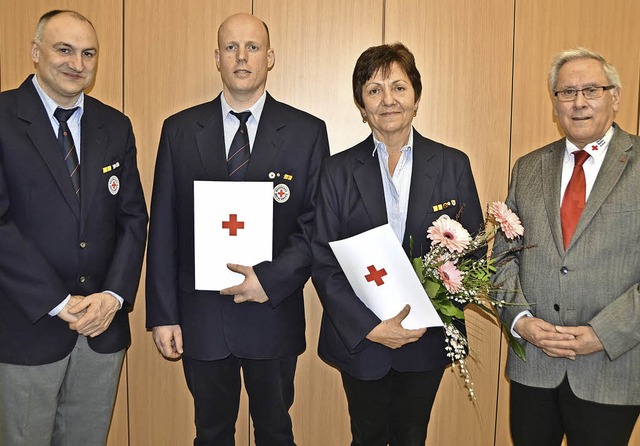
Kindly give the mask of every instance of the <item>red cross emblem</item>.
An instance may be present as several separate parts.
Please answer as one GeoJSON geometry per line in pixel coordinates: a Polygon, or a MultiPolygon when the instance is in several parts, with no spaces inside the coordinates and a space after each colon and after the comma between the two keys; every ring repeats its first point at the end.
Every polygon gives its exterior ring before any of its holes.
{"type": "Polygon", "coordinates": [[[597,145],[592,145],[592,149],[593,151],[597,151],[599,148],[599,146],[597,145]]]}
{"type": "Polygon", "coordinates": [[[286,192],[282,189],[280,189],[276,192],[279,197],[282,198],[286,195],[286,192]]]}
{"type": "Polygon", "coordinates": [[[229,229],[229,236],[237,236],[237,229],[244,229],[244,222],[237,220],[237,214],[229,214],[229,221],[222,221],[222,229],[229,229]]]}
{"type": "Polygon", "coordinates": [[[367,267],[369,274],[364,276],[368,283],[369,282],[375,281],[376,285],[380,286],[384,284],[382,277],[388,274],[384,268],[377,270],[374,265],[372,265],[367,267]]]}
{"type": "Polygon", "coordinates": [[[114,190],[117,186],[117,182],[114,180],[113,181],[112,179],[111,186],[114,190]]]}

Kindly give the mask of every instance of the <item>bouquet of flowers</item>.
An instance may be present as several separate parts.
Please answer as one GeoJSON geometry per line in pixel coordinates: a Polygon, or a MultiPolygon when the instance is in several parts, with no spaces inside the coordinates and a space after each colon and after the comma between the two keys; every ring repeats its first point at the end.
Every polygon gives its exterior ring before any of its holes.
{"type": "Polygon", "coordinates": [[[465,317],[462,307],[467,304],[473,304],[490,315],[495,316],[509,339],[509,343],[517,355],[523,359],[525,354],[524,348],[512,335],[509,327],[500,319],[497,309],[505,305],[505,301],[498,301],[492,298],[492,292],[495,288],[491,283],[491,276],[496,271],[495,260],[489,256],[478,258],[471,255],[487,246],[500,229],[509,240],[523,235],[524,229],[518,217],[502,202],[497,201],[489,205],[485,220],[485,227],[472,237],[460,223],[446,215],[439,217],[428,230],[427,238],[431,240],[431,247],[428,253],[412,260],[413,266],[426,292],[444,324],[447,356],[451,359],[453,366],[457,365],[461,376],[472,400],[476,399],[471,378],[466,363],[467,337],[452,324],[454,320],[463,321],[465,317]]]}

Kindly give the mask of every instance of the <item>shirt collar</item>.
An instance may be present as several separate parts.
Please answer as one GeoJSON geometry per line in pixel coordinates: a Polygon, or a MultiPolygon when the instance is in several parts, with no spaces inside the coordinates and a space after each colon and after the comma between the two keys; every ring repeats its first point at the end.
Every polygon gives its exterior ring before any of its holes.
{"type": "MultiPolygon", "coordinates": [[[[612,125],[607,131],[602,138],[585,145],[583,150],[587,151],[594,159],[599,158],[603,158],[607,150],[614,133],[614,128],[612,125]]],[[[577,146],[565,138],[566,142],[565,153],[565,160],[571,158],[571,154],[575,151],[581,150],[577,146]]]]}
{"type": "Polygon", "coordinates": [[[247,109],[241,110],[235,110],[230,106],[225,97],[224,92],[222,92],[221,97],[221,103],[222,113],[223,119],[226,119],[231,111],[240,112],[246,111],[250,111],[252,115],[249,119],[254,119],[256,123],[259,122],[266,100],[266,90],[260,97],[252,106],[247,109]]]}
{"type": "MultiPolygon", "coordinates": [[[[372,151],[372,156],[375,156],[376,151],[380,151],[386,156],[388,156],[385,143],[380,141],[376,138],[374,133],[372,133],[374,143],[374,147],[372,151]]],[[[412,149],[413,145],[413,134],[414,130],[412,126],[406,145],[405,143],[401,150],[403,152],[410,153],[412,149]]]]}
{"type": "MultiPolygon", "coordinates": [[[[37,79],[37,75],[34,74],[32,81],[35,87],[38,94],[41,99],[46,110],[47,114],[50,119],[54,119],[54,112],[58,107],[65,108],[60,105],[47,95],[42,88],[39,83],[37,79]]],[[[78,107],[78,110],[72,116],[77,117],[78,121],[82,116],[84,111],[84,94],[85,93],[81,92],[75,104],[71,108],[78,107]]]]}

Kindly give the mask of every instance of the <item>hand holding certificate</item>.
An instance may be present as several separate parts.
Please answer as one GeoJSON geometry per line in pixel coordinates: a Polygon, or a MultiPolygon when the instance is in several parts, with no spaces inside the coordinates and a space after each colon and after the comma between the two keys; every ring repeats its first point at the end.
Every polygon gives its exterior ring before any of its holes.
{"type": "Polygon", "coordinates": [[[408,329],[442,326],[442,321],[433,307],[398,240],[390,226],[386,224],[349,238],[329,243],[341,267],[357,296],[382,320],[393,318],[409,303],[411,310],[401,325],[408,329]]]}

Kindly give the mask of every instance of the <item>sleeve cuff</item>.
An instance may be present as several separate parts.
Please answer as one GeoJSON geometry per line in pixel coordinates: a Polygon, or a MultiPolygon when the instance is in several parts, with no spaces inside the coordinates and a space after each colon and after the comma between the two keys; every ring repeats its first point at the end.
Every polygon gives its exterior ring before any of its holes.
{"type": "Polygon", "coordinates": [[[124,301],[124,299],[116,293],[109,290],[106,290],[103,292],[111,295],[118,300],[119,304],[119,309],[121,309],[123,305],[124,301]]]}
{"type": "Polygon", "coordinates": [[[71,295],[67,295],[67,296],[61,303],[51,310],[48,314],[53,317],[57,316],[62,309],[66,306],[71,297],[71,295]]]}
{"type": "Polygon", "coordinates": [[[520,313],[515,317],[510,329],[512,335],[517,339],[522,339],[522,337],[516,332],[514,328],[517,322],[523,317],[533,317],[532,313],[528,310],[525,310],[520,313]]]}

